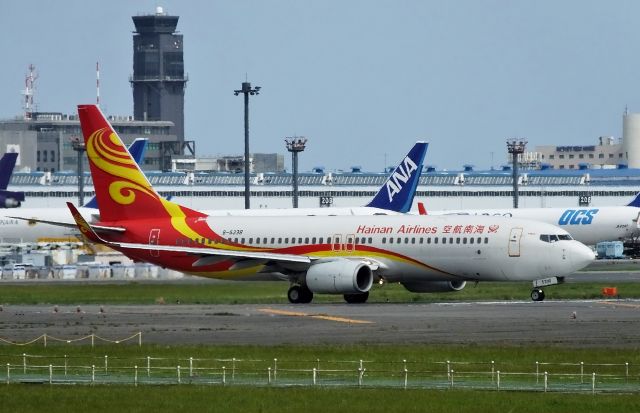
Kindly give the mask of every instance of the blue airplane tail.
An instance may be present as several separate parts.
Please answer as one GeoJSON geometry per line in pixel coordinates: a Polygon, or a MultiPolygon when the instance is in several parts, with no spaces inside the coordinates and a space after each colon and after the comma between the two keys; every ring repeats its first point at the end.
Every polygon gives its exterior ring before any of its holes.
{"type": "Polygon", "coordinates": [[[408,212],[411,208],[423,166],[423,163],[428,146],[428,142],[417,142],[414,146],[393,171],[385,183],[367,206],[377,208],[403,213],[408,212]]]}
{"type": "Polygon", "coordinates": [[[15,166],[18,155],[18,153],[5,153],[0,160],[0,190],[6,190],[7,188],[15,166]]]}
{"type": "Polygon", "coordinates": [[[635,207],[639,207],[640,209],[640,193],[637,193],[635,197],[627,206],[635,207]]]}
{"type": "MultiPolygon", "coordinates": [[[[148,139],[144,138],[138,138],[130,145],[128,149],[137,164],[141,165],[141,163],[144,159],[147,147],[148,139]]],[[[98,203],[95,195],[91,200],[85,203],[84,207],[89,208],[98,209],[98,203]]]]}

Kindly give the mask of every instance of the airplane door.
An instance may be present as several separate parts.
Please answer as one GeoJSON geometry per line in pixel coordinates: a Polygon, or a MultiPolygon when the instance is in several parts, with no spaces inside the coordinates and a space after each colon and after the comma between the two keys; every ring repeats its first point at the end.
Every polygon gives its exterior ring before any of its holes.
{"type": "Polygon", "coordinates": [[[344,247],[346,252],[353,252],[355,249],[355,235],[353,234],[347,234],[346,236],[345,243],[344,247]]]}
{"type": "Polygon", "coordinates": [[[341,243],[342,236],[339,234],[334,234],[332,238],[332,251],[341,251],[342,249],[342,241],[341,243]]]}
{"type": "Polygon", "coordinates": [[[522,228],[512,228],[510,234],[508,249],[508,253],[510,257],[520,257],[520,242],[523,230],[522,228]]]}
{"type": "MultiPolygon", "coordinates": [[[[150,230],[149,239],[149,245],[158,245],[159,243],[159,239],[160,229],[152,229],[150,230]]],[[[159,257],[161,251],[157,250],[150,250],[150,255],[153,257],[159,257]]]]}

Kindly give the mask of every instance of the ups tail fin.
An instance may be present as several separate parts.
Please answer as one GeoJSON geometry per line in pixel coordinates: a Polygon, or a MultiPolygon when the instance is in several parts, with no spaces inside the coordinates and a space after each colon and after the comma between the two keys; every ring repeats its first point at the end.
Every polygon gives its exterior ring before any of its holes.
{"type": "MultiPolygon", "coordinates": [[[[148,140],[147,138],[137,138],[129,147],[128,149],[136,164],[141,165],[143,161],[147,146],[148,140]]],[[[98,209],[98,204],[96,195],[84,205],[85,208],[89,208],[98,209]]]]}
{"type": "Polygon", "coordinates": [[[404,213],[408,212],[411,208],[423,166],[425,156],[428,146],[428,142],[417,142],[414,146],[393,171],[387,180],[370,203],[365,206],[384,209],[392,211],[404,213]]]}
{"type": "Polygon", "coordinates": [[[167,217],[167,218],[204,217],[204,214],[178,205],[162,198],[153,188],[122,142],[120,138],[96,105],[78,105],[78,111],[83,135],[99,209],[101,221],[106,222],[167,217]]]}
{"type": "Polygon", "coordinates": [[[639,207],[640,209],[640,193],[637,193],[635,197],[627,206],[635,207],[639,207]]]}
{"type": "Polygon", "coordinates": [[[7,188],[15,166],[18,155],[19,154],[10,152],[4,154],[0,160],[0,190],[6,190],[7,188]]]}

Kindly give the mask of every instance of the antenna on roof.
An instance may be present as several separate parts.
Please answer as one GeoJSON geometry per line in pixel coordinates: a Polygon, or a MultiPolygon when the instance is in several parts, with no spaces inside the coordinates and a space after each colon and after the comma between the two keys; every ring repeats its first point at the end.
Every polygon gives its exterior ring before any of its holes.
{"type": "Polygon", "coordinates": [[[32,63],[28,67],[29,72],[25,78],[25,89],[21,92],[24,97],[23,103],[24,115],[24,119],[32,119],[32,114],[35,110],[34,98],[35,90],[35,82],[38,77],[37,73],[35,71],[35,67],[32,63]]]}
{"type": "Polygon", "coordinates": [[[96,65],[96,105],[100,105],[100,74],[99,63],[97,60],[96,65]]]}

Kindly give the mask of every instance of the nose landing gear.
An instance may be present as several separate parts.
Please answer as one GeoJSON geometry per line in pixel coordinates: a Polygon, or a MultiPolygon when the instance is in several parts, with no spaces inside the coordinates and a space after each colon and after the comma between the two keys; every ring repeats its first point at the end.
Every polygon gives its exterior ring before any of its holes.
{"type": "Polygon", "coordinates": [[[545,294],[541,287],[555,285],[564,283],[564,277],[552,277],[533,281],[533,288],[530,295],[532,300],[537,302],[545,300],[545,294]]]}

